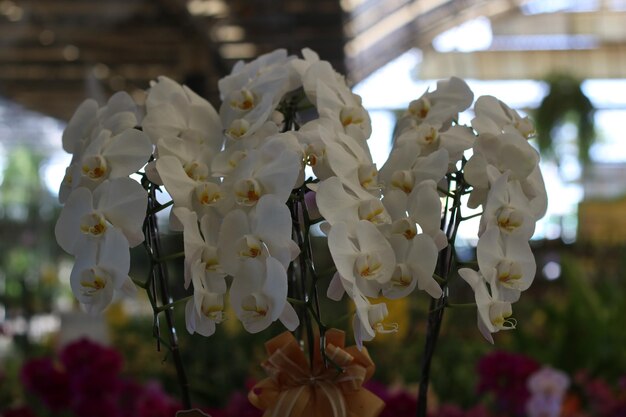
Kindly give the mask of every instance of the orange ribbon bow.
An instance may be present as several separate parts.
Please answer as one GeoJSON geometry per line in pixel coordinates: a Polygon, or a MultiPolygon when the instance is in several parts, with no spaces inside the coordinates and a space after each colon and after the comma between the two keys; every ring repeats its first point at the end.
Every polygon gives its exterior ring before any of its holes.
{"type": "Polygon", "coordinates": [[[269,358],[262,364],[269,376],[255,385],[247,396],[255,407],[265,411],[262,417],[377,417],[384,407],[384,402],[361,385],[373,375],[375,366],[364,347],[361,352],[354,346],[344,348],[345,340],[344,332],[336,329],[326,331],[326,343],[325,352],[328,359],[343,369],[342,373],[333,365],[325,366],[318,348],[315,349],[313,365],[310,366],[299,344],[290,332],[285,332],[265,343],[269,358]]]}

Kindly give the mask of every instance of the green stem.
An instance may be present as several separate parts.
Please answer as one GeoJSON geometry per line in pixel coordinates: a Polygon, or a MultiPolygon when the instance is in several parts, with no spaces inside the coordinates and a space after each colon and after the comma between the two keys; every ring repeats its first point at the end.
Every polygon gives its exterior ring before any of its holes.
{"type": "Polygon", "coordinates": [[[162,344],[167,347],[172,356],[181,392],[181,399],[185,409],[191,409],[191,401],[188,382],[179,348],[178,341],[173,315],[173,303],[169,294],[167,265],[163,262],[154,263],[154,259],[161,259],[161,244],[155,209],[159,204],[156,199],[155,185],[150,183],[147,187],[148,193],[148,206],[146,219],[144,223],[144,231],[146,238],[145,246],[152,260],[150,267],[151,277],[149,285],[152,292],[148,291],[154,314],[154,331],[158,347],[162,344]],[[159,313],[164,314],[168,338],[167,342],[160,336],[159,313]],[[163,304],[162,308],[157,306],[157,290],[163,304]]]}
{"type": "Polygon", "coordinates": [[[461,221],[463,221],[471,219],[477,217],[482,216],[483,212],[480,212],[478,213],[464,217],[461,217],[461,221]]]}
{"type": "Polygon", "coordinates": [[[158,313],[165,311],[179,304],[187,301],[192,298],[193,298],[193,295],[191,295],[180,299],[176,300],[167,304],[158,307],[157,306],[155,311],[158,313]]]}
{"type": "Polygon", "coordinates": [[[148,285],[148,283],[144,281],[142,281],[136,278],[130,277],[133,283],[137,286],[145,290],[147,289],[148,285]]]}
{"type": "Polygon", "coordinates": [[[438,283],[442,285],[446,284],[447,280],[440,276],[434,273],[433,276],[433,277],[438,283]]]}
{"type": "Polygon", "coordinates": [[[292,304],[295,305],[301,306],[305,305],[304,306],[308,305],[308,303],[302,300],[293,298],[291,297],[287,297],[287,301],[292,304]]]}
{"type": "Polygon", "coordinates": [[[447,302],[446,307],[455,308],[476,308],[478,304],[474,303],[448,303],[447,302]]]}
{"type": "Polygon", "coordinates": [[[448,189],[445,194],[452,197],[452,204],[446,199],[444,214],[441,223],[441,228],[445,230],[449,242],[448,246],[441,251],[434,276],[438,282],[442,281],[443,296],[438,299],[432,299],[429,311],[424,351],[422,358],[422,369],[419,387],[416,417],[427,417],[427,400],[431,365],[441,328],[445,308],[448,304],[448,292],[447,281],[455,259],[454,245],[459,226],[463,219],[461,213],[461,198],[467,186],[460,170],[454,174],[448,174],[448,189]],[[449,190],[453,181],[455,185],[455,189],[451,194],[449,190]]]}
{"type": "Polygon", "coordinates": [[[157,204],[154,208],[150,209],[147,213],[147,215],[152,215],[156,214],[161,211],[173,205],[173,200],[169,201],[169,202],[161,204],[157,202],[157,204]]]}
{"type": "Polygon", "coordinates": [[[185,251],[180,251],[182,252],[179,252],[164,256],[155,259],[155,262],[159,263],[163,263],[168,261],[183,258],[185,255],[185,251]]]}

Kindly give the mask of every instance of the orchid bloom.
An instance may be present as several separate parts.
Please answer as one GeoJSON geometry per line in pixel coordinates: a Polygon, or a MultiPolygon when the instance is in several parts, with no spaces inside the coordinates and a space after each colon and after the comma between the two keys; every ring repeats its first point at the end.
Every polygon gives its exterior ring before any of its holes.
{"type": "Polygon", "coordinates": [[[426,156],[418,156],[412,155],[406,149],[398,148],[392,154],[381,170],[380,176],[387,189],[399,189],[403,191],[407,194],[410,194],[415,186],[426,180],[431,180],[438,182],[443,179],[448,169],[449,155],[446,149],[442,148],[426,156]]]}
{"type": "Polygon", "coordinates": [[[221,323],[224,319],[224,305],[223,294],[206,291],[205,289],[195,289],[193,298],[187,301],[185,308],[186,327],[187,331],[191,334],[197,333],[207,337],[213,335],[216,329],[216,324],[221,323]]]}
{"type": "Polygon", "coordinates": [[[101,244],[97,247],[87,245],[80,248],[76,253],[77,258],[70,276],[70,285],[75,296],[88,313],[101,313],[111,302],[115,294],[133,295],[136,291],[134,285],[128,276],[130,265],[130,256],[126,240],[121,233],[108,233],[102,240],[101,244]]]}
{"type": "Polygon", "coordinates": [[[223,143],[222,124],[216,111],[210,104],[187,87],[180,85],[167,77],[161,76],[158,81],[153,83],[148,93],[146,101],[146,115],[142,124],[144,130],[156,145],[163,138],[180,138],[187,142],[199,144],[215,153],[221,149],[223,143]]]}
{"type": "Polygon", "coordinates": [[[519,236],[526,240],[530,239],[534,231],[535,223],[535,219],[531,211],[530,204],[521,187],[521,182],[514,180],[509,182],[509,171],[498,176],[492,181],[492,185],[485,204],[478,234],[480,236],[484,233],[486,229],[497,226],[502,234],[519,236]]]}
{"type": "Polygon", "coordinates": [[[301,159],[299,155],[288,149],[284,149],[280,154],[272,154],[263,148],[248,151],[244,158],[240,160],[236,168],[224,179],[223,186],[240,208],[255,206],[263,195],[274,195],[280,202],[286,202],[299,177],[301,169],[301,159]]]}
{"type": "Polygon", "coordinates": [[[243,140],[253,134],[269,120],[284,93],[285,81],[289,76],[289,71],[285,68],[281,71],[272,73],[271,77],[267,76],[255,78],[245,85],[238,89],[230,91],[225,98],[220,109],[220,115],[222,122],[226,129],[226,135],[233,139],[243,140]]]}
{"type": "Polygon", "coordinates": [[[386,324],[384,321],[388,314],[386,303],[380,303],[372,304],[362,295],[358,294],[354,299],[355,303],[356,312],[353,318],[353,328],[355,341],[358,348],[362,349],[363,345],[363,341],[372,341],[377,333],[393,333],[397,331],[399,327],[397,323],[386,324]]]}
{"type": "Polygon", "coordinates": [[[506,301],[501,301],[496,299],[490,295],[483,277],[479,272],[466,268],[461,268],[458,272],[461,277],[471,286],[474,291],[477,307],[477,315],[478,327],[481,333],[486,340],[493,344],[494,342],[492,334],[502,330],[510,330],[516,328],[516,320],[511,318],[512,312],[511,303],[506,301]]]}
{"type": "Polygon", "coordinates": [[[343,222],[347,224],[349,228],[361,220],[366,220],[377,225],[387,224],[391,223],[391,219],[380,199],[374,197],[370,194],[363,190],[360,198],[347,192],[338,177],[334,176],[327,179],[319,183],[316,189],[316,202],[322,216],[332,225],[339,222],[343,222]]]}
{"type": "Polygon", "coordinates": [[[299,324],[299,319],[294,309],[287,301],[287,273],[282,264],[274,258],[269,257],[264,260],[250,258],[244,261],[234,277],[230,292],[231,303],[237,316],[241,321],[245,329],[252,334],[263,330],[278,319],[290,330],[294,330],[299,324]]]}
{"type": "Polygon", "coordinates": [[[60,246],[68,253],[75,254],[84,244],[92,244],[108,233],[118,231],[122,233],[128,241],[127,248],[136,246],[144,240],[142,227],[147,201],[146,191],[136,182],[129,178],[118,178],[103,182],[93,191],[83,187],[77,189],[72,192],[61,212],[55,228],[55,235],[60,246]]]}
{"type": "Polygon", "coordinates": [[[473,94],[468,85],[461,79],[452,76],[450,79],[437,82],[437,88],[431,92],[427,92],[419,98],[411,102],[409,105],[407,113],[398,123],[398,132],[403,132],[407,125],[411,124],[411,118],[420,123],[428,123],[432,125],[441,124],[447,124],[458,117],[458,113],[462,112],[470,106],[473,100],[473,94]]]}
{"type": "Polygon", "coordinates": [[[393,221],[390,231],[391,235],[398,234],[403,235],[406,239],[410,239],[418,233],[417,224],[420,228],[420,230],[432,237],[439,251],[448,245],[447,238],[444,232],[440,230],[441,212],[442,208],[436,184],[433,180],[424,180],[415,187],[411,187],[411,192],[407,195],[405,192],[398,189],[392,189],[386,192],[383,201],[384,204],[390,214],[393,221]]]}
{"type": "Polygon", "coordinates": [[[499,228],[490,228],[479,238],[477,249],[478,266],[491,286],[492,295],[499,300],[513,302],[517,301],[521,292],[529,288],[534,279],[536,271],[536,263],[527,239],[520,237],[500,234],[499,228]]]}
{"type": "Polygon", "coordinates": [[[537,167],[539,158],[537,151],[518,133],[504,133],[497,135],[486,133],[477,137],[474,147],[474,153],[465,166],[465,178],[474,188],[470,197],[469,206],[474,207],[484,203],[489,185],[488,166],[494,166],[501,174],[510,170],[510,179],[525,182],[537,167]]]}
{"type": "Polygon", "coordinates": [[[79,187],[87,187],[93,190],[99,184],[106,179],[124,177],[136,171],[145,165],[152,153],[152,147],[148,138],[143,132],[133,129],[138,124],[137,107],[127,93],[116,93],[109,100],[106,106],[100,107],[92,100],[87,100],[79,106],[63,133],[63,148],[74,155],[62,181],[59,192],[59,202],[64,203],[72,191],[79,187]]]}
{"type": "MultiPolygon", "coordinates": [[[[140,169],[145,165],[152,154],[152,145],[148,137],[141,131],[134,129],[128,129],[115,136],[108,130],[100,130],[98,136],[91,141],[78,158],[70,167],[62,185],[70,190],[83,186],[94,190],[103,180],[126,177],[140,169]]],[[[61,197],[64,202],[67,197],[65,192],[61,197]]]]}
{"type": "Polygon", "coordinates": [[[139,112],[136,105],[130,95],[125,92],[117,92],[110,98],[105,106],[100,107],[94,99],[87,99],[78,107],[65,129],[62,137],[63,149],[67,152],[74,155],[80,155],[85,148],[94,137],[98,135],[101,130],[106,130],[110,132],[112,136],[116,136],[126,130],[136,127],[140,121],[139,112]]]}
{"type": "Polygon", "coordinates": [[[395,299],[403,297],[411,293],[416,286],[421,290],[426,291],[432,298],[440,298],[443,294],[441,287],[433,277],[436,265],[438,253],[438,249],[431,237],[425,234],[420,234],[409,240],[400,236],[393,236],[389,239],[395,254],[397,263],[390,280],[382,286],[382,292],[384,296],[390,299],[395,299]]]}
{"type": "MultiPolygon", "coordinates": [[[[234,200],[228,193],[224,191],[223,186],[218,179],[214,178],[210,175],[209,160],[202,158],[194,158],[189,155],[187,160],[171,155],[166,155],[158,158],[156,162],[156,168],[176,207],[183,207],[204,214],[212,212],[224,213],[234,205],[234,200]]],[[[177,230],[175,222],[172,227],[177,230]]]]}
{"type": "Polygon", "coordinates": [[[331,121],[335,131],[344,133],[358,140],[364,144],[371,134],[371,122],[368,112],[363,108],[361,97],[351,92],[345,83],[334,80],[330,85],[321,80],[317,84],[316,94],[317,108],[321,118],[331,121]]]}
{"type": "Polygon", "coordinates": [[[197,260],[194,264],[194,269],[200,269],[192,274],[193,286],[194,290],[193,297],[186,304],[185,310],[186,326],[191,335],[196,332],[204,336],[210,336],[215,332],[216,326],[224,320],[224,295],[226,292],[226,285],[222,277],[217,277],[203,274],[206,265],[197,260]]]}
{"type": "Polygon", "coordinates": [[[535,134],[535,130],[530,120],[526,117],[522,117],[504,103],[492,96],[482,96],[477,99],[474,107],[476,116],[471,122],[473,127],[479,134],[488,133],[497,134],[516,131],[527,139],[531,137],[535,134]]]}
{"type": "Polygon", "coordinates": [[[237,275],[243,263],[248,259],[264,259],[271,257],[278,261],[286,269],[291,261],[300,253],[298,248],[291,238],[291,216],[286,205],[271,194],[261,197],[254,210],[247,213],[240,209],[230,211],[223,219],[219,233],[218,242],[218,254],[223,270],[233,276],[237,275]]]}
{"type": "Polygon", "coordinates": [[[286,49],[278,49],[269,53],[262,55],[247,63],[242,61],[238,61],[233,68],[230,74],[218,81],[218,88],[223,101],[233,92],[244,88],[252,82],[257,82],[258,79],[275,78],[279,78],[284,81],[283,94],[296,88],[299,86],[299,82],[290,64],[296,58],[293,56],[288,56],[286,49]]]}
{"type": "Polygon", "coordinates": [[[217,286],[226,292],[226,287],[223,278],[226,274],[222,269],[218,253],[218,236],[221,219],[219,216],[211,213],[205,214],[198,223],[197,213],[183,207],[179,207],[173,209],[173,214],[183,226],[183,235],[185,258],[185,272],[184,276],[186,289],[192,281],[194,275],[222,283],[218,285],[214,282],[213,287],[217,286]]]}
{"type": "MultiPolygon", "coordinates": [[[[337,278],[341,279],[344,290],[350,294],[354,285],[366,296],[374,298],[378,296],[383,285],[389,282],[395,269],[396,261],[392,247],[377,228],[370,222],[363,220],[355,224],[353,237],[349,235],[348,228],[345,223],[338,223],[333,225],[328,236],[328,244],[330,252],[338,272],[337,278]]],[[[340,293],[332,297],[338,299],[340,293]]]]}

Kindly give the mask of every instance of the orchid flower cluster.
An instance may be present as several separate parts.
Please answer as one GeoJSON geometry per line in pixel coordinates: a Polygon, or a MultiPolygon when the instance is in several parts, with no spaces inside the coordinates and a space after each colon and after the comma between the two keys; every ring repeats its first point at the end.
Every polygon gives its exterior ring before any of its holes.
{"type": "Polygon", "coordinates": [[[144,106],[137,106],[127,93],[116,93],[103,108],[88,99],[78,109],[63,134],[63,148],[74,155],[59,192],[63,208],[55,231],[60,246],[77,259],[70,278],[73,292],[87,311],[101,312],[117,293],[132,293],[129,249],[144,241],[145,219],[171,204],[169,229],[184,232],[184,286],[194,288],[185,308],[188,331],[210,337],[225,318],[226,296],[246,331],[257,333],[277,320],[292,331],[303,321],[310,327],[310,313],[323,330],[317,294],[318,280],[310,243],[310,227],[317,224],[326,236],[336,271],[326,293],[334,301],[347,294],[357,306],[352,325],[358,346],[378,333],[395,331],[397,324],[386,322],[387,308],[380,298],[395,299],[407,296],[416,288],[439,300],[448,296],[446,281],[453,264],[453,245],[459,223],[464,220],[460,208],[469,193],[469,207],[482,207],[478,247],[478,271],[465,268],[458,272],[475,290],[479,329],[489,341],[492,333],[514,327],[510,306],[531,283],[535,273],[535,262],[528,242],[536,221],[544,214],[547,202],[536,151],[527,141],[533,131],[530,123],[497,99],[488,96],[477,99],[471,127],[459,125],[457,116],[472,105],[473,94],[463,80],[451,78],[411,103],[398,124],[388,162],[378,171],[366,143],[371,133],[370,116],[340,74],[308,48],[300,59],[280,49],[248,63],[240,62],[218,85],[223,102],[218,110],[190,89],[162,76],[150,86],[144,106]],[[161,186],[171,195],[171,203],[154,202],[149,195],[161,186]],[[141,184],[129,176],[141,175],[141,184]],[[308,307],[297,312],[298,304],[308,307]]]}

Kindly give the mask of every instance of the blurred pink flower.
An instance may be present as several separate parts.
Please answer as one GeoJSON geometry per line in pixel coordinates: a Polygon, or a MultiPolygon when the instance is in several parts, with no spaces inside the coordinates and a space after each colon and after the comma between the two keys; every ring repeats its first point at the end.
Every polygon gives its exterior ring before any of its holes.
{"type": "Polygon", "coordinates": [[[539,370],[530,376],[527,382],[527,386],[530,392],[534,395],[540,395],[558,398],[561,399],[569,387],[570,381],[569,377],[564,372],[548,367],[544,367],[539,370]]]}

